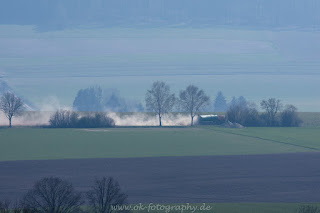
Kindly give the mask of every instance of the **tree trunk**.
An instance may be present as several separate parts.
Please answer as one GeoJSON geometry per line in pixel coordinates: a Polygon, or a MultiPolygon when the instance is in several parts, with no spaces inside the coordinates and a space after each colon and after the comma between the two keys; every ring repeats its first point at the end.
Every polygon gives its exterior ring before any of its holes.
{"type": "Polygon", "coordinates": [[[162,126],[161,115],[159,113],[159,126],[161,127],[162,126]]]}
{"type": "Polygon", "coordinates": [[[11,129],[12,125],[12,118],[10,116],[9,121],[9,126],[11,129]]]}
{"type": "Polygon", "coordinates": [[[193,126],[193,124],[194,116],[191,116],[191,126],[193,126]]]}

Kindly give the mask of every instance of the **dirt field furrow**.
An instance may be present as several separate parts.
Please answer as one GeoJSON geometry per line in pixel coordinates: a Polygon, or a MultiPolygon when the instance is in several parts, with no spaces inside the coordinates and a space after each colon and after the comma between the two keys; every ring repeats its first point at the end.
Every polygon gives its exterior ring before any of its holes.
{"type": "Polygon", "coordinates": [[[298,153],[294,154],[260,155],[240,156],[186,157],[174,157],[115,159],[47,160],[39,161],[22,161],[0,162],[0,199],[14,199],[18,197],[31,187],[34,181],[45,176],[57,176],[65,178],[73,182],[77,189],[85,192],[95,178],[105,175],[115,177],[129,196],[130,202],[137,203],[179,203],[192,202],[196,203],[203,202],[211,203],[222,202],[320,202],[320,153],[298,153]]]}

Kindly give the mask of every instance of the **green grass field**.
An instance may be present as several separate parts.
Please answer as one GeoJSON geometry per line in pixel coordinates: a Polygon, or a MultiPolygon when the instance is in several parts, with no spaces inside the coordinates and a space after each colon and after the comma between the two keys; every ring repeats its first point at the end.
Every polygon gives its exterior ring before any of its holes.
{"type": "MultiPolygon", "coordinates": [[[[259,128],[229,129],[207,126],[196,128],[126,128],[104,129],[56,129],[34,128],[0,128],[0,161],[27,160],[58,159],[85,158],[111,158],[177,156],[229,155],[265,154],[280,153],[307,152],[314,152],[320,150],[320,127],[282,128],[259,128]]],[[[197,212],[220,213],[295,213],[301,204],[297,203],[215,203],[213,204],[206,204],[211,206],[213,210],[207,211],[197,211],[197,212]]],[[[165,211],[151,211],[156,213],[165,211]]],[[[182,211],[169,211],[175,213],[182,211]]],[[[196,204],[199,207],[203,204],[196,204]]],[[[131,211],[134,212],[144,212],[142,211],[131,211]]],[[[187,213],[192,211],[183,211],[187,213]]]]}
{"type": "MultiPolygon", "coordinates": [[[[209,211],[197,211],[195,212],[212,213],[296,213],[300,206],[303,205],[310,205],[320,207],[320,205],[311,203],[310,204],[288,203],[219,203],[215,204],[206,204],[206,206],[209,206],[213,209],[209,211]]],[[[192,204],[190,205],[195,206],[199,209],[203,204],[192,204]]],[[[185,204],[171,204],[169,205],[165,204],[165,206],[187,205],[185,204]]],[[[181,211],[170,211],[170,213],[181,213],[181,211]]],[[[131,211],[134,212],[140,212],[144,213],[149,211],[131,211]]],[[[153,211],[151,212],[160,213],[160,212],[164,213],[164,211],[153,211]]],[[[186,213],[190,213],[193,211],[183,211],[186,213]]]]}
{"type": "Polygon", "coordinates": [[[202,127],[200,128],[123,128],[94,130],[72,129],[54,129],[26,128],[0,129],[0,161],[26,160],[88,158],[120,158],[143,157],[178,156],[197,156],[220,155],[239,155],[262,154],[303,152],[312,152],[320,150],[320,128],[257,128],[235,129],[227,129],[215,127],[202,127]]]}

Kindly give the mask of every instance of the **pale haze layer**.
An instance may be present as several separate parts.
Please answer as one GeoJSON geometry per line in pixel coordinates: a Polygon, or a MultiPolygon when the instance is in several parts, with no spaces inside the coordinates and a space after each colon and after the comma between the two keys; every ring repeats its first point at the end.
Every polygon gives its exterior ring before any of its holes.
{"type": "Polygon", "coordinates": [[[212,100],[220,89],[229,101],[234,96],[242,95],[258,104],[260,100],[271,97],[279,98],[285,103],[295,104],[302,111],[320,111],[320,74],[320,15],[316,12],[320,7],[318,1],[280,1],[246,0],[241,5],[235,1],[230,0],[225,3],[218,1],[174,1],[161,0],[157,1],[123,1],[123,5],[115,1],[74,1],[31,1],[27,4],[19,1],[6,1],[0,11],[0,80],[5,81],[18,94],[27,99],[40,109],[51,104],[49,100],[58,100],[51,105],[59,107],[71,107],[78,89],[99,85],[103,88],[117,88],[124,98],[143,102],[146,90],[157,80],[166,81],[176,93],[190,84],[194,84],[205,90],[212,100]]]}

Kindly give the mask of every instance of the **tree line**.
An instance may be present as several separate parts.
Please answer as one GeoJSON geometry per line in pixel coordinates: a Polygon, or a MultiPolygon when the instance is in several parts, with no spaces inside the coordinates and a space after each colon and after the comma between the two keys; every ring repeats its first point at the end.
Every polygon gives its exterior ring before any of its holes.
{"type": "Polygon", "coordinates": [[[109,117],[103,112],[96,112],[86,113],[84,116],[82,112],[82,115],[78,112],[66,110],[57,110],[51,117],[49,121],[50,127],[55,128],[105,128],[114,127],[115,123],[113,119],[109,117]]]}
{"type": "MultiPolygon", "coordinates": [[[[3,201],[0,200],[0,212],[3,213],[87,213],[91,212],[96,213],[113,213],[112,206],[123,205],[128,203],[128,196],[122,191],[118,181],[111,177],[104,177],[96,179],[88,191],[84,193],[75,190],[71,182],[58,177],[45,177],[35,182],[34,186],[23,195],[22,198],[13,203],[7,200],[3,201]]],[[[127,211],[118,211],[121,212],[129,212],[127,211]]]]}
{"type": "MultiPolygon", "coordinates": [[[[282,101],[274,98],[261,101],[260,106],[265,112],[260,113],[256,104],[248,101],[242,96],[235,98],[234,96],[229,105],[220,90],[215,98],[213,106],[215,112],[221,112],[225,113],[226,121],[240,124],[244,126],[285,126],[287,127],[300,126],[302,122],[298,115],[297,108],[293,105],[289,105],[283,106],[282,101]]],[[[112,93],[107,99],[103,99],[104,95],[100,87],[90,87],[88,88],[79,90],[74,100],[73,105],[74,111],[62,110],[56,111],[51,117],[49,122],[51,127],[58,128],[102,128],[115,126],[114,120],[106,115],[105,111],[115,106],[114,110],[122,107],[126,107],[126,101],[118,95],[112,93]]],[[[147,90],[145,97],[145,109],[141,103],[136,102],[136,106],[142,111],[152,112],[157,115],[159,122],[159,126],[163,126],[163,118],[166,113],[179,112],[187,113],[190,117],[191,126],[193,126],[195,117],[208,108],[210,104],[210,97],[201,89],[194,85],[190,85],[179,92],[178,96],[171,92],[170,87],[167,83],[161,81],[157,81],[152,84],[151,88],[147,90]]],[[[0,100],[0,108],[8,118],[10,128],[14,116],[20,115],[24,108],[23,101],[12,93],[7,91],[0,100]]]]}
{"type": "Polygon", "coordinates": [[[273,98],[266,99],[261,101],[260,105],[264,112],[260,113],[258,112],[257,107],[255,103],[248,102],[243,96],[238,98],[234,98],[227,111],[226,114],[227,119],[232,122],[238,123],[244,126],[259,127],[264,127],[262,126],[271,127],[275,127],[279,126],[288,127],[296,127],[301,125],[302,121],[298,114],[297,109],[294,105],[289,105],[283,106],[281,100],[273,98]]]}
{"type": "MultiPolygon", "coordinates": [[[[215,109],[219,112],[225,112],[226,108],[226,121],[238,123],[244,126],[282,126],[289,127],[300,126],[302,122],[298,115],[296,106],[288,105],[282,110],[283,106],[280,100],[273,98],[261,101],[260,106],[266,112],[259,113],[255,104],[247,101],[244,97],[233,98],[228,108],[225,98],[221,92],[219,92],[214,102],[215,109]]],[[[177,99],[173,93],[170,93],[170,87],[163,82],[158,81],[153,84],[151,89],[147,91],[145,102],[148,110],[157,113],[159,120],[159,126],[162,126],[162,118],[163,114],[170,112],[176,104],[179,111],[189,113],[191,118],[191,127],[194,123],[194,117],[201,112],[201,109],[210,104],[209,97],[204,92],[204,91],[193,85],[189,85],[185,90],[181,90],[177,99]]]]}

